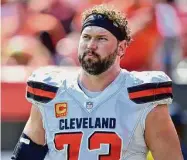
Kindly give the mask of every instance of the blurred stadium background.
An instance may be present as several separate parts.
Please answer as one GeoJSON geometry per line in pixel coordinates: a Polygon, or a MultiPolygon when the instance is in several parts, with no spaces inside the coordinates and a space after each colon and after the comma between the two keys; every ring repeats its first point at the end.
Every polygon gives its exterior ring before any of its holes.
{"type": "MultiPolygon", "coordinates": [[[[174,103],[170,106],[170,113],[173,121],[179,134],[185,160],[187,160],[187,1],[185,0],[1,0],[1,65],[2,69],[1,82],[1,151],[2,160],[8,160],[15,145],[22,131],[29,114],[31,104],[28,103],[25,98],[25,83],[27,78],[31,73],[35,69],[42,66],[47,66],[60,67],[69,73],[73,74],[74,68],[79,66],[77,58],[77,47],[81,29],[80,16],[83,10],[96,4],[107,3],[111,4],[126,14],[132,31],[133,41],[127,49],[125,56],[121,59],[121,67],[131,71],[136,70],[140,71],[147,70],[163,70],[173,79],[174,103]]],[[[150,156],[148,159],[151,160],[150,156]]]]}

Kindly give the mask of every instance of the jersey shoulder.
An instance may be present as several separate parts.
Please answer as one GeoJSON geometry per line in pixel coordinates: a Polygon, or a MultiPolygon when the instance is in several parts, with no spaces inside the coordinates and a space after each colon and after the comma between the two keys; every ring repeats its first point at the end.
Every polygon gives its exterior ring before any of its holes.
{"type": "Polygon", "coordinates": [[[129,72],[129,75],[127,81],[127,88],[129,96],[129,98],[133,101],[138,104],[147,103],[154,102],[152,103],[163,104],[170,104],[172,101],[173,96],[172,95],[172,82],[171,80],[164,72],[160,71],[148,71],[138,72],[132,71],[134,72],[129,72]]]}
{"type": "Polygon", "coordinates": [[[33,72],[27,81],[26,94],[26,99],[30,102],[34,104],[42,104],[47,103],[54,99],[59,89],[59,88],[63,89],[65,85],[67,77],[68,73],[67,72],[69,71],[64,71],[62,68],[58,67],[42,67],[33,72]]]}

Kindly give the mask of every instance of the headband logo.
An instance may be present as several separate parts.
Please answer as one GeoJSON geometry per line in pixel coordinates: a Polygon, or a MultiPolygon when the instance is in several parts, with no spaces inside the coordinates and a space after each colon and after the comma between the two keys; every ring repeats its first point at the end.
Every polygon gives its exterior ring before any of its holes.
{"type": "Polygon", "coordinates": [[[113,22],[113,25],[117,27],[119,27],[117,23],[115,22],[113,22]]]}

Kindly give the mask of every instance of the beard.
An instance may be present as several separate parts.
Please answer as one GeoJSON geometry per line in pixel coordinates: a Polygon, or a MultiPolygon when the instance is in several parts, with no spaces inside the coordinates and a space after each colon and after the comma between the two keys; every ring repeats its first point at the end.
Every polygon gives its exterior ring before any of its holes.
{"type": "Polygon", "coordinates": [[[103,58],[100,57],[100,55],[93,51],[91,51],[89,50],[84,52],[83,55],[79,55],[79,57],[78,58],[81,65],[84,70],[91,75],[98,75],[104,72],[110,68],[114,63],[116,59],[117,55],[117,48],[114,52],[110,53],[107,57],[103,58]],[[89,57],[87,58],[88,53],[89,54],[93,55],[91,56],[93,57],[89,57]]]}

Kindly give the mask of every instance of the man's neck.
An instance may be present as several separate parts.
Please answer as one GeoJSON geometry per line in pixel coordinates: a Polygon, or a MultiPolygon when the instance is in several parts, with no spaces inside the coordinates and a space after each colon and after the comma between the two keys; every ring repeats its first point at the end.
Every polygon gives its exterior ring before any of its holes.
{"type": "Polygon", "coordinates": [[[95,92],[103,91],[108,85],[112,83],[119,74],[121,69],[122,68],[119,67],[115,68],[111,68],[106,71],[105,72],[101,74],[96,76],[92,75],[89,74],[82,69],[79,77],[79,80],[84,87],[90,91],[95,92]]]}

